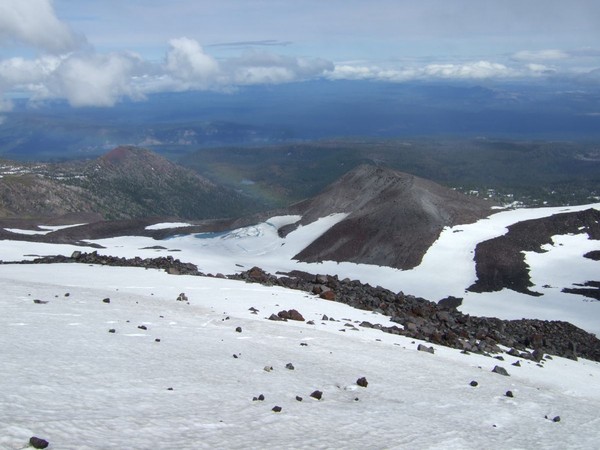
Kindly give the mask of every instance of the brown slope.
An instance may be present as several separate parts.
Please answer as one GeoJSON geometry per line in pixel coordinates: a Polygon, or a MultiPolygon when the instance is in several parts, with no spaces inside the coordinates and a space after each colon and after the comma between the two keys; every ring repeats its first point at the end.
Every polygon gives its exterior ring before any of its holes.
{"type": "Polygon", "coordinates": [[[363,165],[356,168],[331,185],[320,195],[292,206],[288,213],[303,215],[300,224],[306,224],[334,213],[349,213],[348,217],[331,228],[295,257],[300,261],[312,262],[324,260],[345,261],[389,266],[408,270],[419,265],[425,253],[437,238],[444,227],[473,222],[490,214],[491,203],[472,198],[427,180],[387,168],[363,165]]]}

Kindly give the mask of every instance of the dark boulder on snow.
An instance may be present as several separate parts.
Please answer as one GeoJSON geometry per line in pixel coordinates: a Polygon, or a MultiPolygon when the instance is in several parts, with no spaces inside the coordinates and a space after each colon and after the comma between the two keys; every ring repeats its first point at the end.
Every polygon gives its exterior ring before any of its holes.
{"type": "Polygon", "coordinates": [[[513,398],[514,396],[513,392],[509,390],[505,393],[505,395],[506,397],[513,398]]]}
{"type": "Polygon", "coordinates": [[[285,367],[286,369],[291,370],[295,370],[295,368],[292,363],[287,363],[285,367]]]}
{"type": "Polygon", "coordinates": [[[44,449],[48,447],[49,446],[49,442],[44,439],[33,436],[32,436],[29,441],[30,446],[31,446],[36,449],[44,449]]]}
{"type": "Polygon", "coordinates": [[[276,315],[278,315],[280,319],[284,320],[305,321],[304,317],[296,310],[294,309],[289,309],[291,310],[285,311],[286,310],[281,311],[276,315]]]}
{"type": "Polygon", "coordinates": [[[504,368],[499,366],[495,366],[492,370],[492,372],[505,376],[509,376],[509,373],[504,368]]]}
{"type": "Polygon", "coordinates": [[[278,413],[282,411],[282,407],[278,406],[274,406],[272,409],[273,412],[277,412],[278,413]]]}
{"type": "Polygon", "coordinates": [[[478,382],[474,380],[469,383],[471,387],[476,387],[478,386],[478,382]]]}
{"type": "Polygon", "coordinates": [[[367,377],[360,377],[356,382],[357,385],[365,388],[368,386],[368,382],[366,378],[367,377]]]}
{"type": "Polygon", "coordinates": [[[314,390],[310,395],[310,397],[314,398],[318,400],[321,400],[323,393],[323,392],[319,390],[314,390]]]}
{"type": "Polygon", "coordinates": [[[235,331],[239,333],[242,333],[242,327],[238,327],[240,326],[236,327],[235,331]]]}
{"type": "Polygon", "coordinates": [[[111,302],[110,298],[105,298],[101,301],[104,303],[108,303],[107,304],[111,302]]]}

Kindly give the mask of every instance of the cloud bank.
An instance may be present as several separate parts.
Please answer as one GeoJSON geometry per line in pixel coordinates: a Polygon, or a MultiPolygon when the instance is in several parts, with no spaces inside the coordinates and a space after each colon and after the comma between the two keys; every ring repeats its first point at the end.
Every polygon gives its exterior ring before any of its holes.
{"type": "MultiPolygon", "coordinates": [[[[381,64],[354,62],[336,63],[324,58],[280,54],[270,51],[276,48],[290,50],[293,41],[273,39],[237,40],[227,43],[214,43],[205,47],[189,35],[165,40],[163,56],[151,61],[131,51],[98,52],[88,45],[84,36],[77,35],[68,24],[57,17],[51,0],[0,0],[0,46],[24,47],[37,53],[37,57],[16,57],[0,59],[0,113],[7,113],[14,107],[7,94],[25,95],[35,102],[51,99],[65,99],[73,107],[110,107],[125,98],[139,100],[152,93],[197,90],[231,91],[240,86],[289,83],[315,79],[338,80],[366,80],[398,83],[414,80],[440,80],[475,81],[576,75],[579,80],[597,80],[597,75],[592,75],[597,66],[591,66],[600,54],[593,47],[568,51],[555,48],[517,51],[495,58],[449,61],[423,60],[419,63],[399,57],[381,64]],[[225,46],[227,57],[216,55],[225,46]],[[575,61],[587,63],[576,66],[575,61]]],[[[163,11],[156,1],[154,11],[163,11]]],[[[387,5],[396,12],[395,2],[387,5]]],[[[351,48],[351,42],[345,42],[345,48],[351,48]]],[[[198,4],[182,2],[191,7],[198,4]]]]}

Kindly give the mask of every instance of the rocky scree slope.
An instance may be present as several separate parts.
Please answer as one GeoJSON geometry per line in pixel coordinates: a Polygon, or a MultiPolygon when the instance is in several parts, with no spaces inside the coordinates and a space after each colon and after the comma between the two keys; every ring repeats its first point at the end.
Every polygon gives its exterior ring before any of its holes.
{"type": "Polygon", "coordinates": [[[348,217],[335,225],[297,255],[295,259],[308,262],[316,262],[322,260],[345,261],[388,266],[403,269],[410,269],[418,266],[426,252],[446,226],[471,223],[490,214],[492,203],[465,195],[427,180],[388,168],[365,165],[361,165],[330,185],[319,195],[291,206],[285,212],[302,215],[302,220],[296,224],[280,229],[280,235],[286,235],[297,227],[334,213],[348,213],[348,217]]]}

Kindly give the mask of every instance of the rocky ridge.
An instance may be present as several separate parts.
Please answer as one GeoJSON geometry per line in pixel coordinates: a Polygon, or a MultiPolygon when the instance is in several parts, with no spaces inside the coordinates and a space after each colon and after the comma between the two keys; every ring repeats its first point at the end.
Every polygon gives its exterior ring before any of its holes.
{"type": "Polygon", "coordinates": [[[255,267],[247,271],[225,277],[221,274],[213,275],[200,273],[196,266],[171,257],[151,258],[123,258],[99,255],[95,252],[85,253],[76,251],[70,257],[59,255],[18,262],[24,264],[78,263],[151,268],[163,270],[175,275],[213,276],[305,291],[318,295],[325,301],[337,301],[360,309],[373,311],[390,316],[392,321],[399,324],[389,327],[363,322],[359,326],[378,329],[384,332],[420,339],[431,343],[483,354],[500,354],[505,350],[501,347],[509,348],[508,354],[539,362],[548,354],[575,359],[579,356],[600,362],[600,341],[595,336],[567,322],[535,320],[503,320],[495,318],[475,317],[462,313],[456,309],[460,304],[460,299],[448,298],[436,304],[428,300],[399,292],[395,293],[381,287],[373,287],[356,280],[340,279],[336,276],[310,274],[296,271],[275,276],[255,267]]]}
{"type": "MultiPolygon", "coordinates": [[[[467,289],[474,292],[484,292],[499,291],[506,288],[522,293],[537,296],[541,294],[530,289],[533,285],[530,279],[528,266],[525,261],[524,251],[544,252],[542,246],[553,243],[551,236],[573,234],[587,234],[590,239],[600,241],[600,211],[593,208],[582,211],[558,214],[544,218],[522,221],[508,227],[508,232],[503,235],[480,243],[476,246],[475,255],[477,281],[467,289]]],[[[588,288],[585,294],[592,298],[596,298],[599,293],[596,285],[596,289],[588,288]]],[[[593,283],[600,280],[585,280],[593,283]]],[[[587,257],[593,256],[594,252],[590,252],[587,257]]]]}

